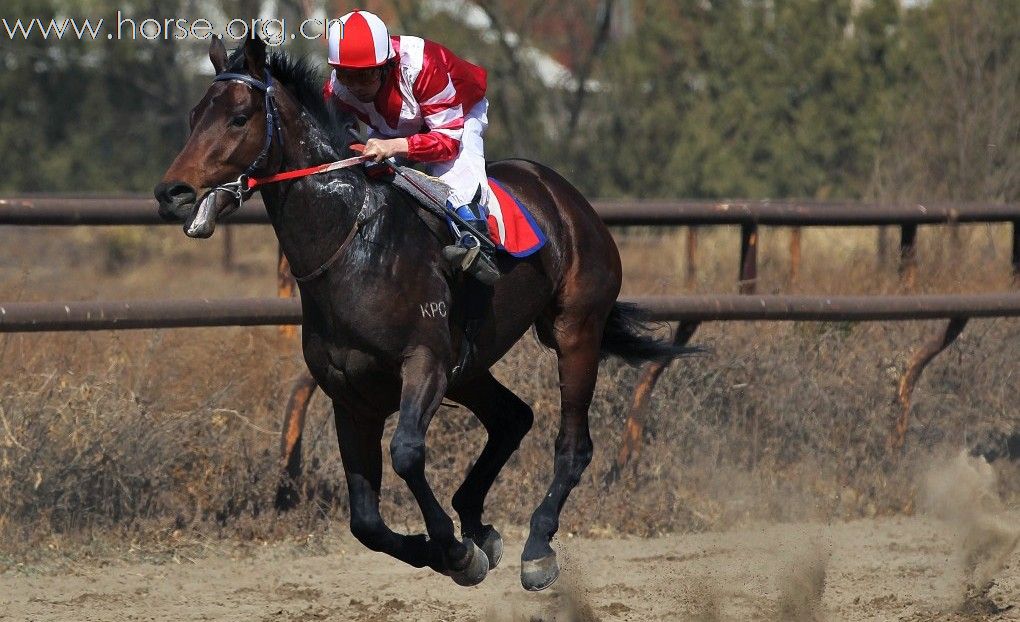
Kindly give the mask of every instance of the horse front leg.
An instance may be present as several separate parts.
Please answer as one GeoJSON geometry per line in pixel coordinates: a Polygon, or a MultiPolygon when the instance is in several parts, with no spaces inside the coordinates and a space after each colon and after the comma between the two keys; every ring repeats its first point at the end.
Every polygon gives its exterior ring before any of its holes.
{"type": "Polygon", "coordinates": [[[379,511],[379,494],[381,485],[382,457],[381,441],[385,417],[372,413],[361,413],[334,400],[334,414],[337,434],[348,487],[350,506],[350,528],[353,535],[369,549],[388,554],[415,567],[427,566],[438,572],[446,572],[442,551],[423,534],[408,536],[393,532],[385,523],[379,511]]]}
{"type": "Polygon", "coordinates": [[[487,556],[469,538],[462,542],[455,537],[453,522],[436,498],[425,477],[426,433],[432,418],[439,407],[447,387],[447,373],[441,360],[429,347],[421,346],[411,351],[404,361],[401,372],[403,383],[401,393],[399,420],[391,444],[391,454],[394,471],[406,482],[421,509],[429,536],[442,550],[445,564],[451,577],[458,584],[468,586],[479,584],[486,576],[489,566],[487,556]]]}

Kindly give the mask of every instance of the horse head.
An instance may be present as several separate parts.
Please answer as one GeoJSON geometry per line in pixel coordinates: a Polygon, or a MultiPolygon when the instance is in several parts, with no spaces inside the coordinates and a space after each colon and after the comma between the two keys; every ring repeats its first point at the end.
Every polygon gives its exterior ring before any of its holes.
{"type": "Polygon", "coordinates": [[[267,70],[266,43],[254,36],[244,43],[244,73],[225,73],[228,66],[227,52],[221,39],[214,37],[210,46],[209,56],[217,75],[201,100],[189,113],[190,136],[154,191],[162,218],[173,221],[185,221],[184,231],[191,238],[206,238],[212,235],[218,218],[238,208],[247,191],[247,176],[268,170],[274,161],[278,167],[282,147],[278,141],[279,113],[276,107],[272,79],[267,70]]]}

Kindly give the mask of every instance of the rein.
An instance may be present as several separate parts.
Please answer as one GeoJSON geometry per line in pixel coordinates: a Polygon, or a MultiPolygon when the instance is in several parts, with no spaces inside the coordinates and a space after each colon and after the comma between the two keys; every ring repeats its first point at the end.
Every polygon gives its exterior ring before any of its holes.
{"type": "Polygon", "coordinates": [[[284,172],[269,176],[260,178],[246,178],[246,190],[253,190],[259,186],[332,171],[350,167],[373,159],[373,156],[368,156],[361,155],[345,159],[311,167],[284,172]]]}
{"type": "MultiPolygon", "coordinates": [[[[268,158],[275,133],[281,146],[283,145],[283,134],[278,110],[273,96],[275,92],[271,74],[266,69],[264,82],[246,74],[229,72],[216,75],[213,82],[234,81],[243,83],[265,94],[266,134],[262,150],[252,163],[236,181],[218,185],[211,188],[210,192],[227,192],[237,200],[237,207],[227,213],[235,211],[241,207],[243,203],[258,187],[270,184],[346,168],[374,159],[373,156],[361,155],[333,162],[295,170],[282,172],[264,177],[253,177],[256,171],[263,166],[268,158]]],[[[293,275],[296,281],[300,283],[311,281],[321,276],[341,257],[364,224],[379,211],[378,209],[366,216],[370,200],[370,192],[366,186],[364,200],[354,225],[333,255],[317,269],[306,275],[301,276],[293,275]]]]}
{"type": "Polygon", "coordinates": [[[236,181],[214,186],[211,191],[226,191],[237,198],[239,208],[245,199],[259,186],[347,168],[373,159],[373,157],[361,155],[333,162],[258,178],[253,176],[256,171],[265,164],[270,152],[274,135],[278,137],[281,147],[283,143],[283,136],[279,113],[273,96],[275,92],[271,75],[267,69],[265,83],[246,74],[228,72],[216,75],[213,82],[230,81],[240,82],[264,93],[266,116],[266,134],[262,149],[259,154],[242,175],[236,181]]]}

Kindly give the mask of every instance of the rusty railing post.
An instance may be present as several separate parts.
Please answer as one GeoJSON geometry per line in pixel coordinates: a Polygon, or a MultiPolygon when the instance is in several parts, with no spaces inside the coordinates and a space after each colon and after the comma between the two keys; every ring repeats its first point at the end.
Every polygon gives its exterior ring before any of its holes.
{"type": "Polygon", "coordinates": [[[225,224],[222,228],[223,245],[222,264],[224,271],[229,272],[234,269],[234,228],[225,224]]]}
{"type": "MultiPolygon", "coordinates": [[[[278,254],[277,277],[277,296],[283,298],[290,298],[295,296],[296,292],[296,284],[290,271],[289,262],[283,254],[282,249],[278,249],[278,254]]],[[[286,340],[296,339],[297,335],[297,326],[279,326],[279,335],[286,340]]]]}
{"type": "MultiPolygon", "coordinates": [[[[616,482],[627,465],[638,457],[641,449],[645,417],[647,413],[647,401],[658,380],[668,363],[664,362],[652,362],[644,365],[640,377],[634,391],[631,404],[626,419],[623,438],[614,463],[603,479],[603,483],[608,486],[616,482]]],[[[687,344],[701,323],[693,320],[693,322],[680,322],[677,327],[673,342],[674,346],[681,347],[687,344]]]]}
{"type": "Polygon", "coordinates": [[[301,375],[294,384],[285,410],[280,443],[280,458],[283,468],[276,492],[275,506],[277,510],[285,511],[295,507],[300,498],[297,487],[297,483],[302,473],[302,438],[308,407],[317,384],[307,370],[302,370],[301,375]]]}
{"type": "Polygon", "coordinates": [[[887,241],[887,226],[878,226],[877,229],[876,241],[877,245],[877,268],[880,270],[884,270],[887,265],[888,254],[887,241]]]}
{"type": "Polygon", "coordinates": [[[917,224],[901,225],[899,274],[902,282],[908,289],[912,289],[916,285],[917,269],[917,224]]]}
{"type": "MultiPolygon", "coordinates": [[[[284,413],[280,445],[280,460],[283,467],[277,489],[275,504],[276,510],[285,511],[294,508],[300,499],[297,483],[302,471],[302,437],[307,411],[317,384],[307,369],[303,369],[299,378],[295,381],[284,413]]],[[[289,264],[281,249],[278,253],[277,278],[278,297],[288,298],[296,296],[296,283],[290,271],[289,264]]],[[[298,337],[297,326],[279,326],[279,334],[285,343],[292,344],[298,337]]]]}
{"type": "Polygon", "coordinates": [[[741,240],[739,282],[739,292],[743,294],[752,294],[756,292],[757,269],[758,227],[755,223],[743,223],[741,227],[741,240]]]}
{"type": "Polygon", "coordinates": [[[961,226],[959,219],[959,215],[955,210],[949,209],[949,217],[945,224],[948,229],[949,237],[949,241],[947,245],[943,245],[945,251],[941,259],[944,264],[948,258],[948,265],[951,266],[951,270],[954,274],[962,264],[962,254],[963,244],[961,226]]]}
{"type": "Polygon", "coordinates": [[[801,227],[795,227],[790,229],[789,251],[790,255],[789,286],[793,287],[798,280],[800,271],[802,231],[801,227]]]}
{"type": "Polygon", "coordinates": [[[1011,263],[1014,285],[1020,284],[1020,221],[1012,221],[1011,225],[1012,235],[1011,263]]]}
{"type": "Polygon", "coordinates": [[[918,381],[925,368],[936,356],[947,348],[957,339],[964,329],[969,319],[965,317],[951,319],[932,337],[919,348],[912,356],[899,382],[897,396],[900,407],[900,413],[896,421],[888,442],[888,448],[893,451],[901,450],[904,446],[909,426],[909,419],[912,395],[918,381]]]}
{"type": "Polygon", "coordinates": [[[697,282],[697,261],[698,229],[695,225],[687,227],[686,250],[686,273],[685,284],[686,288],[690,289],[694,288],[697,282]]]}

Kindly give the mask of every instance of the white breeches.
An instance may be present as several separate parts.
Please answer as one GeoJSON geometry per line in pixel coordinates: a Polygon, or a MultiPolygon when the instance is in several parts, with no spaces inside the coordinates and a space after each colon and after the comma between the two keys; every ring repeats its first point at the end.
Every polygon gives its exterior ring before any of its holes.
{"type": "Polygon", "coordinates": [[[483,136],[488,124],[487,116],[488,102],[484,97],[466,114],[459,154],[454,159],[427,165],[427,172],[440,179],[452,189],[451,204],[456,207],[468,204],[472,199],[478,187],[482,188],[481,204],[486,207],[489,202],[489,193],[485,165],[483,136]]]}

